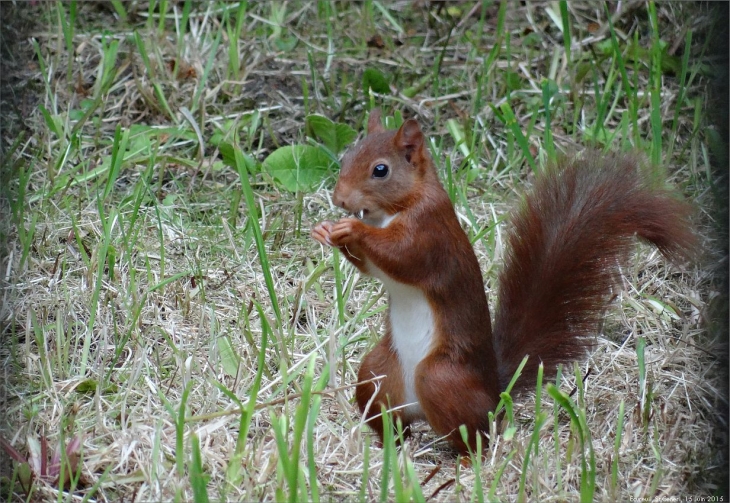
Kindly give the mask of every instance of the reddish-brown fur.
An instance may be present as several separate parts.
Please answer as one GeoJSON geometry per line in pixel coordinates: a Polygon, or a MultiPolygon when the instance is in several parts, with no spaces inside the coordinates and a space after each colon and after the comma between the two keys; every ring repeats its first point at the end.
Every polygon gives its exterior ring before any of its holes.
{"type": "MultiPolygon", "coordinates": [[[[398,131],[385,131],[380,123],[380,111],[372,111],[366,138],[345,155],[333,199],[336,204],[353,213],[362,211],[363,220],[347,217],[335,223],[325,221],[313,228],[313,237],[324,244],[339,247],[350,262],[366,274],[373,265],[394,281],[418,288],[425,296],[434,315],[435,330],[432,347],[415,369],[415,390],[423,415],[398,412],[405,426],[423,416],[439,434],[447,436],[460,453],[468,450],[457,429],[465,423],[472,449],[477,435],[488,430],[488,412],[494,410],[500,394],[525,355],[531,355],[516,388],[520,390],[534,386],[538,364],[542,361],[549,376],[557,365],[583,357],[587,347],[586,336],[594,334],[619,266],[625,263],[635,234],[657,246],[669,259],[690,255],[694,245],[688,207],[665,190],[650,186],[630,157],[609,158],[589,153],[581,159],[545,171],[512,219],[505,266],[499,280],[498,307],[493,338],[489,311],[478,261],[438,177],[417,122],[407,120],[398,131]],[[387,181],[372,177],[376,163],[387,163],[391,171],[387,181]],[[399,214],[386,227],[379,227],[385,217],[399,214]]],[[[359,383],[377,376],[385,376],[378,384],[362,383],[355,389],[358,405],[382,440],[381,406],[392,408],[405,404],[404,386],[399,357],[393,346],[389,322],[385,336],[364,359],[358,375],[359,383]]]]}
{"type": "Polygon", "coordinates": [[[511,219],[504,267],[499,279],[498,304],[494,327],[494,342],[500,364],[500,386],[505,387],[525,354],[531,355],[523,372],[524,378],[518,381],[518,389],[533,386],[539,362],[543,362],[547,377],[553,375],[558,364],[578,359],[584,355],[590,340],[583,337],[596,332],[619,267],[625,266],[636,236],[656,246],[668,259],[688,258],[695,248],[695,236],[689,223],[690,207],[666,190],[652,186],[639,170],[636,160],[628,156],[608,156],[595,152],[586,152],[581,158],[564,161],[561,168],[552,165],[537,181],[532,191],[511,219]]]}
{"type": "MultiPolygon", "coordinates": [[[[377,432],[383,432],[382,420],[380,416],[382,404],[388,409],[404,403],[403,384],[397,355],[391,348],[391,335],[387,333],[364,358],[360,368],[359,377],[360,382],[379,376],[388,376],[377,383],[372,382],[361,384],[356,387],[356,399],[361,411],[365,416],[370,426],[377,432]],[[371,398],[375,393],[375,397],[371,403],[371,398]]],[[[401,418],[405,428],[411,422],[405,419],[400,411],[395,411],[394,415],[401,418]]]]}

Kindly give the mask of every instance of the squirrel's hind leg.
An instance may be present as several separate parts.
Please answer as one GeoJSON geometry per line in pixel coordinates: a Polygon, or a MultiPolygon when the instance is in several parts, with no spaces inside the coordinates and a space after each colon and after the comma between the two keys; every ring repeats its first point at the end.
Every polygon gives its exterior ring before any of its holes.
{"type": "Polygon", "coordinates": [[[493,383],[493,389],[489,389],[483,375],[458,362],[454,362],[446,356],[436,353],[428,356],[417,366],[415,379],[416,393],[426,418],[436,433],[446,436],[452,445],[464,456],[468,456],[470,450],[475,451],[477,434],[483,437],[482,448],[486,447],[486,434],[488,430],[488,412],[493,411],[498,399],[497,384],[493,383]],[[464,441],[459,430],[461,425],[466,425],[468,436],[468,445],[464,441]]]}
{"type": "MultiPolygon", "coordinates": [[[[390,335],[386,335],[364,358],[358,373],[358,383],[355,394],[359,408],[364,417],[366,422],[377,434],[382,444],[383,438],[383,423],[381,415],[382,407],[389,409],[397,408],[405,403],[405,395],[402,369],[396,353],[392,348],[390,335]],[[371,381],[374,377],[384,376],[380,379],[371,381]]],[[[409,425],[412,419],[401,409],[393,412],[393,420],[400,418],[402,423],[404,439],[411,435],[409,425]]]]}

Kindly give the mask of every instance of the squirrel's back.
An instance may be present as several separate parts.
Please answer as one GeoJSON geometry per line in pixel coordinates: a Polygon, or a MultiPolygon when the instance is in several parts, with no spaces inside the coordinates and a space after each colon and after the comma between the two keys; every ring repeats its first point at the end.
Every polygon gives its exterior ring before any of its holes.
{"type": "Polygon", "coordinates": [[[691,208],[664,188],[656,187],[634,158],[627,156],[609,156],[596,152],[586,152],[581,157],[563,162],[560,169],[551,166],[537,179],[533,189],[512,216],[508,232],[505,263],[499,278],[496,317],[494,327],[494,343],[499,369],[499,384],[503,390],[526,354],[530,357],[517,386],[518,390],[533,386],[539,363],[544,362],[546,376],[554,375],[557,364],[569,362],[583,357],[595,333],[621,266],[626,264],[636,236],[655,245],[671,261],[694,255],[696,238],[689,221],[691,208]]]}

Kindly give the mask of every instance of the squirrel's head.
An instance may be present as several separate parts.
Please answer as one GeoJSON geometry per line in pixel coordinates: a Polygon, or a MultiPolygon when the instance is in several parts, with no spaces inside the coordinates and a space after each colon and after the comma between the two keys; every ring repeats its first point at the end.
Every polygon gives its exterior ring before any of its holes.
{"type": "Polygon", "coordinates": [[[420,189],[428,177],[436,177],[433,165],[425,146],[424,136],[417,122],[412,119],[405,121],[398,130],[385,130],[381,123],[381,113],[379,109],[373,109],[369,115],[367,137],[349,149],[342,159],[340,175],[334,190],[333,199],[334,203],[368,224],[381,227],[386,226],[395,214],[413,204],[421,195],[420,189]]]}

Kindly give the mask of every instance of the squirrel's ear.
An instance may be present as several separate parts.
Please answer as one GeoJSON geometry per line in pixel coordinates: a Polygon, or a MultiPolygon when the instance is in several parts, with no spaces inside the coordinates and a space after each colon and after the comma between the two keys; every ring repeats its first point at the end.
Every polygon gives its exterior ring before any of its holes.
{"type": "Polygon", "coordinates": [[[368,120],[367,126],[367,130],[368,134],[384,132],[384,128],[381,121],[381,112],[380,108],[374,108],[370,113],[368,120]]]}
{"type": "Polygon", "coordinates": [[[423,134],[417,121],[413,119],[406,120],[397,132],[394,139],[395,145],[399,148],[409,151],[419,150],[423,145],[423,134]]]}

